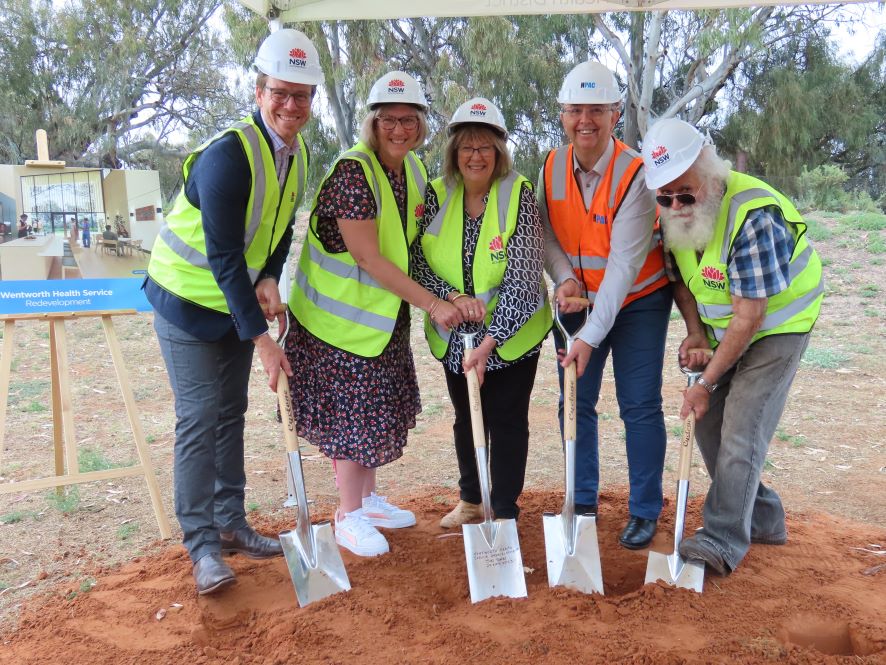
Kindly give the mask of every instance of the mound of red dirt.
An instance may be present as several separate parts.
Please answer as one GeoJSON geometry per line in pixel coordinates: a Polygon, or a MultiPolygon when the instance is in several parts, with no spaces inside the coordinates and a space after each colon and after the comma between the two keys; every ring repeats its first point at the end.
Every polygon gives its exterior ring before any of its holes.
{"type": "MultiPolygon", "coordinates": [[[[116,665],[154,663],[361,663],[625,663],[886,663],[886,561],[875,553],[886,544],[886,530],[839,522],[826,515],[790,515],[788,545],[754,546],[738,570],[727,578],[707,575],[703,594],[658,584],[643,585],[648,551],[628,552],[615,542],[627,516],[625,492],[603,493],[598,531],[606,596],[586,595],[547,585],[542,510],[559,510],[560,494],[530,491],[523,496],[519,532],[528,589],[528,599],[493,599],[474,605],[470,603],[463,540],[460,534],[446,536],[436,523],[448,508],[429,495],[402,501],[419,517],[417,527],[388,532],[392,553],[376,559],[364,559],[342,552],[353,589],[299,609],[283,558],[259,562],[236,556],[229,559],[240,583],[216,596],[197,598],[184,549],[174,545],[117,570],[102,572],[92,590],[66,601],[64,590],[27,606],[17,630],[8,633],[0,653],[1,663],[91,663],[116,665]]],[[[666,507],[653,548],[665,553],[672,544],[673,504],[666,507]]],[[[690,504],[687,527],[699,526],[700,498],[690,504]]],[[[268,534],[292,526],[266,520],[258,525],[268,534]]]]}

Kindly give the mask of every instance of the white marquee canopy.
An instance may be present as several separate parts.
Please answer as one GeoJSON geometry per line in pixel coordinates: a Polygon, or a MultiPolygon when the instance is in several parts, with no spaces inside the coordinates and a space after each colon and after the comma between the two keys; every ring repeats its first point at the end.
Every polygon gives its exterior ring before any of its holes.
{"type": "MultiPolygon", "coordinates": [[[[434,16],[440,17],[530,14],[567,14],[622,11],[684,10],[770,5],[821,4],[837,4],[829,0],[814,2],[800,2],[796,0],[542,0],[238,0],[241,4],[263,16],[287,23],[323,20],[388,19],[434,16]]],[[[854,3],[866,0],[843,0],[854,3]]]]}

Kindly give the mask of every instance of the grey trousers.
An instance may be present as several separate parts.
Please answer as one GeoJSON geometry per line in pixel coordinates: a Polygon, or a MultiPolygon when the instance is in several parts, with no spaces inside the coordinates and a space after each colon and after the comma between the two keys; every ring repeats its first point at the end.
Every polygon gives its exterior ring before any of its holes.
{"type": "Polygon", "coordinates": [[[704,526],[693,537],[715,547],[730,570],[734,570],[747,553],[752,539],[756,542],[783,542],[786,536],[785,514],[778,494],[760,482],[768,448],[783,412],[790,387],[809,340],[809,333],[766,336],[752,344],[735,365],[720,380],[718,389],[711,397],[709,411],[696,425],[696,439],[711,480],[703,511],[704,526]]]}
{"type": "Polygon", "coordinates": [[[252,341],[241,342],[233,330],[217,342],[201,341],[168,321],[155,312],[154,325],[175,398],[174,493],[175,512],[183,532],[183,542],[194,562],[206,554],[220,552],[219,530],[232,531],[246,526],[244,499],[245,482],[243,438],[248,386],[254,347],[252,341]]]}

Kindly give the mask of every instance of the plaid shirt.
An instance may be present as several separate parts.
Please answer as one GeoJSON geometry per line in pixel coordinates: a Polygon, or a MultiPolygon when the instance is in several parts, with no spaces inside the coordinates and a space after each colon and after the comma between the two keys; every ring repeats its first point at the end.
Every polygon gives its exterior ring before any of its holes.
{"type": "MultiPolygon", "coordinates": [[[[789,285],[789,266],[795,243],[794,238],[782,216],[780,209],[774,205],[752,210],[735,239],[728,257],[727,266],[730,294],[747,298],[769,298],[784,290],[789,285]]],[[[665,258],[666,270],[672,282],[681,279],[672,254],[667,252],[665,258]]]]}
{"type": "Polygon", "coordinates": [[[297,138],[293,142],[293,147],[288,146],[276,132],[265,122],[267,131],[273,146],[276,171],[281,189],[284,187],[288,173],[290,163],[290,159],[298,153],[300,147],[297,138]]]}

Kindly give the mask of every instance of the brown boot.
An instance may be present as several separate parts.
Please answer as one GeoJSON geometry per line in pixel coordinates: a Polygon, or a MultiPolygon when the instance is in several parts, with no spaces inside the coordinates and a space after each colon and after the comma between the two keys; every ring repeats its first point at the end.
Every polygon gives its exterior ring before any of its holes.
{"type": "Polygon", "coordinates": [[[442,518],[439,525],[444,528],[452,528],[482,518],[482,509],[480,504],[474,504],[461,500],[454,509],[442,518]]]}

